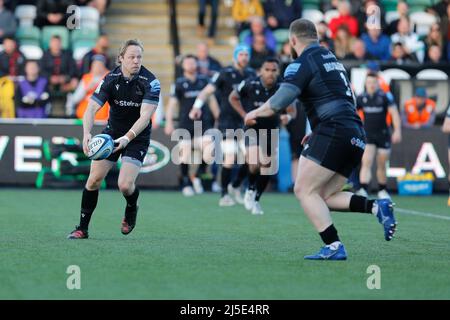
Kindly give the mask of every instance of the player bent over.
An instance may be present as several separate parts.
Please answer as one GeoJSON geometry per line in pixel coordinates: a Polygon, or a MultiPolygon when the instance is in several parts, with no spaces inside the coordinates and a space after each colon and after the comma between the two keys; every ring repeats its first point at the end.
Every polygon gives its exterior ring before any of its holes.
{"type": "MultiPolygon", "coordinates": [[[[244,197],[244,204],[247,210],[250,210],[254,214],[264,214],[259,201],[271,177],[275,173],[272,168],[277,167],[271,160],[277,161],[278,151],[277,147],[278,140],[274,146],[276,153],[272,155],[272,130],[279,128],[280,118],[277,114],[267,118],[258,118],[254,125],[248,125],[245,130],[253,130],[255,135],[249,134],[246,137],[246,159],[249,169],[248,178],[249,184],[244,197]]],[[[232,107],[244,118],[248,112],[257,108],[265,102],[276,92],[279,87],[278,79],[279,73],[279,64],[277,60],[273,58],[268,58],[263,63],[260,70],[260,76],[250,78],[241,82],[237,89],[233,90],[229,97],[229,101],[232,107]]],[[[243,180],[238,178],[232,183],[231,194],[240,194],[240,184],[243,180]]],[[[292,117],[296,115],[283,115],[283,117],[292,117]]],[[[295,110],[293,106],[291,110],[295,110]]]]}
{"type": "Polygon", "coordinates": [[[301,155],[294,190],[305,213],[316,229],[325,244],[317,254],[305,256],[305,259],[318,260],[346,260],[347,254],[331,218],[330,209],[336,211],[348,211],[374,214],[383,226],[385,240],[391,240],[396,229],[396,222],[393,212],[393,204],[389,199],[369,200],[365,197],[341,191],[349,176],[361,161],[365,145],[365,134],[361,120],[357,114],[353,93],[344,67],[337,60],[333,53],[319,45],[316,26],[308,19],[298,19],[290,24],[289,39],[294,60],[285,70],[284,81],[274,95],[261,107],[247,114],[245,122],[250,123],[258,117],[269,116],[287,107],[298,97],[305,108],[312,130],[311,135],[304,139],[304,148],[301,155]]]}
{"type": "Polygon", "coordinates": [[[109,101],[110,109],[108,124],[102,133],[109,134],[114,139],[117,145],[110,156],[106,160],[92,161],[90,172],[82,197],[81,206],[80,224],[68,235],[68,239],[79,239],[88,238],[88,229],[90,220],[97,204],[99,190],[101,183],[121,155],[122,163],[118,179],[118,186],[126,201],[125,215],[122,222],[121,231],[124,235],[129,234],[135,227],[138,208],[137,202],[140,191],[134,185],[150,143],[151,117],[158,105],[160,90],[160,83],[151,72],[142,66],[143,46],[138,40],[127,40],[120,50],[118,58],[119,66],[106,75],[93,94],[83,118],[83,150],[87,156],[95,114],[105,103],[109,101]]]}
{"type": "Polygon", "coordinates": [[[190,119],[189,114],[198,95],[203,88],[209,83],[209,79],[205,76],[197,73],[198,67],[197,58],[192,55],[186,55],[182,61],[183,76],[178,78],[172,88],[171,96],[167,108],[165,133],[170,136],[174,130],[173,119],[173,115],[176,107],[179,106],[179,117],[178,128],[187,130],[192,139],[179,141],[179,145],[181,153],[180,158],[180,163],[183,195],[189,197],[203,192],[203,187],[199,177],[202,167],[213,160],[210,150],[213,142],[210,135],[204,135],[206,130],[213,128],[214,123],[212,116],[217,119],[220,111],[214,94],[210,96],[208,105],[211,110],[211,112],[205,107],[202,114],[201,120],[196,124],[201,124],[201,129],[200,136],[195,136],[194,121],[190,119]],[[203,163],[199,165],[196,175],[192,180],[189,176],[189,166],[192,162],[192,151],[200,151],[203,163]]]}

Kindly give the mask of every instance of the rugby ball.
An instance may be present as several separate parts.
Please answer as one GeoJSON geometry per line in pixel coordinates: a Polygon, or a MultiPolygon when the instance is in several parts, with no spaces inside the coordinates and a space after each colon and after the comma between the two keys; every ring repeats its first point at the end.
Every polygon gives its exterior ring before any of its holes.
{"type": "Polygon", "coordinates": [[[92,160],[100,160],[105,159],[110,156],[114,148],[114,142],[111,136],[106,134],[100,134],[93,137],[90,141],[88,145],[88,158],[92,160]]]}

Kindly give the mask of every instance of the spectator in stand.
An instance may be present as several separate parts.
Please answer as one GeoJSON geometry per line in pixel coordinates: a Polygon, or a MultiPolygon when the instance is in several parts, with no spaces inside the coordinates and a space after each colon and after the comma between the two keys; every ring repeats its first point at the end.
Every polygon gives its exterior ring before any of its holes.
{"type": "Polygon", "coordinates": [[[62,50],[61,39],[57,34],[51,37],[49,45],[49,49],[45,51],[41,61],[41,68],[43,75],[47,76],[49,80],[51,90],[56,91],[69,92],[74,90],[78,85],[77,76],[76,65],[71,53],[69,50],[62,50]]]}
{"type": "Polygon", "coordinates": [[[52,111],[53,115],[62,116],[64,114],[69,115],[70,111],[62,111],[63,106],[62,105],[66,99],[67,94],[75,90],[78,84],[77,71],[76,64],[70,51],[62,49],[61,39],[57,34],[51,37],[49,45],[49,49],[45,51],[43,56],[40,61],[41,65],[42,74],[49,79],[49,88],[52,99],[52,111]]]}
{"type": "MultiPolygon", "coordinates": [[[[431,27],[429,32],[427,36],[424,41],[425,47],[426,48],[425,55],[425,62],[429,61],[430,60],[429,53],[431,46],[436,46],[439,48],[441,56],[442,58],[442,52],[444,51],[444,47],[443,38],[441,31],[440,26],[438,23],[434,23],[431,27]]],[[[435,52],[435,49],[431,50],[435,52]]]]}
{"type": "Polygon", "coordinates": [[[332,19],[329,24],[329,27],[331,31],[331,37],[333,40],[336,36],[339,25],[345,25],[348,27],[350,34],[354,36],[358,36],[358,22],[356,18],[351,15],[351,11],[350,2],[345,0],[341,0],[338,5],[339,16],[332,19]]]}
{"type": "Polygon", "coordinates": [[[3,43],[4,51],[0,53],[0,77],[4,76],[8,76],[14,81],[18,75],[24,75],[24,70],[25,58],[21,51],[17,48],[17,44],[14,38],[10,37],[4,37],[3,43]]]}
{"type": "Polygon", "coordinates": [[[111,4],[111,0],[76,0],[75,3],[76,5],[81,6],[89,6],[97,9],[98,10],[100,15],[102,16],[105,14],[106,10],[109,6],[111,4]]]}
{"type": "Polygon", "coordinates": [[[266,19],[268,26],[272,29],[288,29],[292,21],[301,17],[302,15],[302,9],[301,0],[264,0],[263,5],[266,19]]]}
{"type": "Polygon", "coordinates": [[[405,107],[402,113],[402,118],[403,126],[416,129],[431,127],[434,123],[436,115],[435,113],[436,103],[432,100],[428,98],[426,92],[425,88],[417,88],[414,97],[410,99],[405,102],[405,107]]]}
{"type": "Polygon", "coordinates": [[[256,34],[253,38],[253,42],[251,48],[251,52],[250,57],[249,66],[255,70],[258,71],[264,62],[267,58],[275,56],[275,52],[266,45],[266,40],[263,34],[256,34]]]}
{"type": "Polygon", "coordinates": [[[231,13],[232,17],[236,24],[236,31],[238,36],[244,30],[250,28],[251,18],[256,17],[264,18],[264,10],[259,0],[234,0],[231,13]]]}
{"type": "Polygon", "coordinates": [[[446,15],[443,16],[440,21],[440,28],[442,35],[444,47],[444,56],[446,60],[450,62],[450,4],[448,4],[445,11],[446,11],[446,15]]]}
{"type": "Polygon", "coordinates": [[[209,5],[210,7],[210,12],[211,16],[210,21],[210,25],[207,33],[208,41],[211,45],[214,44],[214,40],[216,32],[217,26],[217,22],[219,7],[219,0],[199,0],[198,5],[199,9],[198,14],[198,30],[199,36],[204,36],[205,32],[205,24],[206,6],[209,5]]]}
{"type": "Polygon", "coordinates": [[[390,46],[391,42],[388,36],[381,33],[381,29],[369,27],[366,34],[365,32],[360,38],[364,41],[367,52],[371,55],[376,59],[385,61],[389,60],[391,56],[390,53],[390,46]]]}
{"type": "Polygon", "coordinates": [[[391,36],[391,42],[394,43],[398,43],[398,42],[402,43],[405,49],[406,53],[413,56],[414,55],[421,64],[424,59],[424,43],[419,40],[419,36],[415,33],[411,31],[410,20],[406,17],[401,17],[398,24],[397,33],[391,36]]]}
{"type": "Polygon", "coordinates": [[[337,58],[340,59],[345,59],[351,54],[352,50],[352,46],[355,40],[355,36],[354,38],[350,33],[348,27],[344,24],[339,26],[334,41],[334,52],[337,58]]]}
{"type": "Polygon", "coordinates": [[[45,77],[39,76],[39,66],[37,61],[30,60],[25,63],[25,77],[18,81],[15,91],[15,100],[16,114],[17,118],[46,118],[49,109],[48,106],[49,100],[48,85],[48,81],[45,77]]]}
{"type": "Polygon", "coordinates": [[[352,52],[348,55],[347,55],[345,59],[350,60],[361,62],[374,59],[374,57],[366,51],[365,42],[360,39],[355,39],[354,43],[353,41],[352,52]]]}
{"type": "MultiPolygon", "coordinates": [[[[82,76],[81,80],[77,88],[71,97],[72,109],[76,104],[76,118],[82,119],[88,104],[90,98],[104,77],[109,71],[106,67],[106,60],[104,56],[100,54],[93,56],[90,71],[82,76]]],[[[95,118],[97,120],[107,120],[109,116],[109,105],[107,101],[104,106],[96,113],[95,118]]]]}
{"type": "Polygon", "coordinates": [[[105,34],[101,34],[97,40],[95,47],[85,54],[85,55],[82,59],[80,70],[80,75],[88,73],[90,69],[90,65],[94,56],[99,54],[104,56],[106,63],[106,67],[111,70],[115,67],[114,59],[111,58],[108,53],[109,47],[109,37],[105,34]]]}
{"type": "Polygon", "coordinates": [[[437,3],[430,7],[429,7],[427,11],[439,17],[441,20],[449,17],[448,8],[450,1],[448,0],[442,0],[437,3]]]}
{"type": "Polygon", "coordinates": [[[363,3],[355,6],[358,10],[356,11],[354,15],[358,21],[358,28],[359,32],[363,32],[365,28],[366,23],[371,23],[385,31],[386,27],[385,12],[383,8],[379,3],[379,1],[371,0],[364,0],[363,3]],[[369,13],[369,16],[366,14],[369,13]],[[375,8],[378,7],[378,9],[375,8]]]}
{"type": "Polygon", "coordinates": [[[276,40],[271,30],[265,26],[264,20],[262,18],[258,17],[252,17],[250,27],[251,33],[244,39],[243,43],[249,47],[251,47],[253,42],[253,39],[255,35],[263,35],[265,38],[266,43],[267,47],[274,51],[276,50],[276,40]]]}
{"type": "Polygon", "coordinates": [[[200,42],[197,46],[197,58],[198,72],[211,78],[215,73],[220,71],[222,67],[219,61],[213,57],[209,55],[209,48],[206,42],[200,42]]]}
{"type": "Polygon", "coordinates": [[[390,61],[400,65],[412,63],[416,63],[417,59],[413,56],[407,53],[402,43],[398,42],[394,44],[393,45],[390,61]]]}
{"type": "Polygon", "coordinates": [[[4,38],[8,36],[14,36],[16,31],[17,23],[16,25],[16,20],[12,12],[5,8],[4,5],[4,0],[0,0],[0,44],[2,43],[4,38]]]}
{"type": "Polygon", "coordinates": [[[428,48],[425,63],[427,65],[429,65],[429,67],[435,67],[438,65],[443,65],[447,64],[444,60],[442,54],[441,48],[437,45],[433,44],[428,48]]]}
{"type": "Polygon", "coordinates": [[[292,62],[291,49],[289,42],[289,40],[287,40],[287,41],[283,43],[278,54],[278,59],[280,62],[280,74],[283,75],[285,70],[290,63],[292,62]]]}
{"type": "Polygon", "coordinates": [[[338,6],[340,0],[320,0],[319,6],[321,11],[324,12],[326,12],[330,10],[337,10],[338,6]]]}
{"type": "Polygon", "coordinates": [[[67,11],[68,6],[72,5],[74,1],[68,0],[37,0],[37,16],[35,22],[36,26],[41,28],[45,26],[51,25],[56,26],[56,25],[65,26],[67,19],[69,15],[67,11]]]}
{"type": "Polygon", "coordinates": [[[334,45],[333,41],[330,37],[329,39],[329,34],[330,32],[327,24],[325,21],[321,21],[316,25],[318,34],[319,42],[322,46],[323,45],[332,51],[334,50],[334,45]]]}
{"type": "Polygon", "coordinates": [[[409,16],[409,7],[406,1],[399,1],[397,5],[397,12],[400,16],[398,18],[390,22],[386,29],[385,30],[385,34],[389,36],[391,36],[396,33],[398,28],[398,24],[400,20],[400,18],[409,16]]]}
{"type": "Polygon", "coordinates": [[[4,4],[5,8],[6,8],[12,12],[14,12],[17,6],[20,5],[36,5],[36,0],[4,0],[4,4]]]}

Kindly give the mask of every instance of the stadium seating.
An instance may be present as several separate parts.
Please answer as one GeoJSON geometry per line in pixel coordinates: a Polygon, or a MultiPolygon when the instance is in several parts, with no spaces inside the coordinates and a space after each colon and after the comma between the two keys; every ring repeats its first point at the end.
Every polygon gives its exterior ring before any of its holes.
{"type": "Polygon", "coordinates": [[[39,28],[31,26],[30,27],[20,26],[16,31],[16,32],[15,36],[20,45],[31,45],[38,46],[39,48],[41,41],[41,32],[39,28]]]}
{"type": "Polygon", "coordinates": [[[410,15],[411,24],[412,23],[415,27],[416,33],[420,36],[426,36],[428,33],[432,25],[433,24],[437,22],[437,20],[435,16],[431,14],[424,12],[415,12],[410,15]]]}
{"type": "Polygon", "coordinates": [[[324,19],[324,15],[323,14],[320,10],[316,9],[304,9],[302,13],[302,18],[304,18],[310,20],[316,24],[323,20],[324,19]]]}
{"type": "Polygon", "coordinates": [[[38,60],[42,58],[43,54],[43,50],[38,46],[31,44],[23,44],[25,45],[20,45],[20,50],[24,55],[27,60],[38,60]]]}
{"type": "Polygon", "coordinates": [[[69,47],[69,32],[67,28],[63,26],[45,26],[42,30],[42,46],[41,46],[43,50],[47,50],[49,46],[49,42],[51,37],[54,35],[59,35],[61,38],[62,48],[64,49],[68,49],[69,47]]]}
{"type": "Polygon", "coordinates": [[[15,15],[16,17],[19,21],[19,26],[24,27],[31,27],[33,26],[34,20],[36,17],[37,11],[36,6],[32,5],[18,5],[15,10],[15,15]]]}
{"type": "Polygon", "coordinates": [[[71,44],[73,52],[73,58],[78,61],[82,59],[85,54],[94,47],[97,39],[99,35],[99,31],[98,28],[83,28],[79,29],[76,29],[71,32],[71,44]]]}
{"type": "Polygon", "coordinates": [[[302,3],[302,5],[304,10],[309,9],[319,9],[319,0],[303,0],[302,3]]]}
{"type": "Polygon", "coordinates": [[[444,72],[440,70],[436,69],[424,69],[417,74],[416,77],[419,80],[447,80],[448,78],[447,74],[444,72]]]}
{"type": "Polygon", "coordinates": [[[326,12],[325,11],[324,18],[325,21],[328,25],[332,19],[339,16],[339,12],[336,10],[330,10],[326,12]]]}
{"type": "Polygon", "coordinates": [[[387,69],[383,71],[382,70],[382,75],[385,80],[389,85],[392,79],[409,79],[412,77],[405,71],[400,69],[394,68],[390,68],[392,69],[387,69]]]}
{"type": "Polygon", "coordinates": [[[97,9],[96,9],[92,7],[91,7],[84,6],[80,7],[80,25],[81,29],[85,29],[86,28],[90,29],[99,28],[100,15],[97,9]]]}
{"type": "Polygon", "coordinates": [[[382,0],[381,3],[383,7],[386,12],[391,12],[396,11],[397,3],[399,1],[395,0],[382,0]]]}
{"type": "Polygon", "coordinates": [[[388,24],[397,19],[400,17],[399,13],[396,11],[388,11],[390,12],[386,12],[385,16],[385,20],[388,24]]]}
{"type": "Polygon", "coordinates": [[[409,8],[410,13],[417,12],[422,12],[426,10],[426,8],[433,5],[433,0],[407,0],[410,10],[409,8]]]}

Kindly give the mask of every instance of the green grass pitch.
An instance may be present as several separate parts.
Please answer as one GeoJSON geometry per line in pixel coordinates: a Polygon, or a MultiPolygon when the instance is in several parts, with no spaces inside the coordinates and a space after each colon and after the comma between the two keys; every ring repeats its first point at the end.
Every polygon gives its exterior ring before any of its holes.
{"type": "Polygon", "coordinates": [[[365,214],[333,213],[334,222],[349,254],[348,261],[304,261],[303,256],[317,251],[321,245],[320,238],[304,215],[293,194],[265,194],[261,202],[265,211],[264,216],[253,216],[242,207],[218,208],[218,194],[206,194],[187,199],[179,193],[145,191],[141,192],[137,227],[129,236],[123,236],[120,231],[124,200],[118,191],[101,191],[97,209],[91,221],[90,240],[66,240],[66,236],[78,222],[81,191],[67,191],[0,189],[0,299],[446,299],[450,299],[450,213],[444,196],[418,198],[394,197],[398,207],[397,219],[399,224],[396,238],[390,242],[384,241],[382,228],[374,216],[365,214]],[[81,272],[81,290],[69,290],[66,286],[68,265],[79,265],[81,272]],[[367,284],[369,265],[378,265],[381,273],[381,289],[368,290],[367,284]]]}

